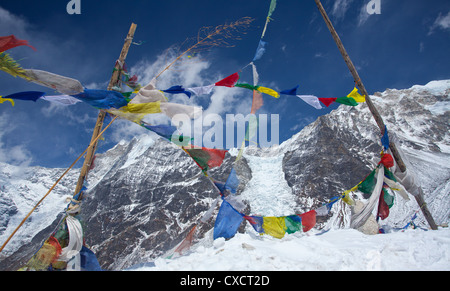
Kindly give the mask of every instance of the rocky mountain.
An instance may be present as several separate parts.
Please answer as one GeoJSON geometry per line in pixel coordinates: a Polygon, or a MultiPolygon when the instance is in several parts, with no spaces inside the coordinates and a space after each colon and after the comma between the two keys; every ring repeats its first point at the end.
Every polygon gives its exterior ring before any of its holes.
{"type": "MultiPolygon", "coordinates": [[[[86,242],[96,254],[104,269],[117,270],[153,260],[179,244],[217,198],[217,190],[187,154],[167,141],[140,135],[128,143],[123,141],[106,153],[97,155],[96,166],[89,174],[87,190],[82,207],[86,242]]],[[[279,146],[265,149],[247,148],[237,170],[241,184],[238,191],[247,206],[245,213],[268,215],[286,215],[305,212],[318,206],[360,182],[378,162],[381,147],[379,131],[367,107],[364,103],[357,107],[342,106],[317,120],[279,146]]],[[[391,89],[370,96],[385,120],[391,139],[395,139],[407,164],[424,190],[426,202],[437,224],[448,223],[450,216],[450,79],[402,90],[391,89]]],[[[0,242],[4,240],[24,216],[24,211],[45,193],[62,170],[37,168],[19,169],[2,163],[0,173],[0,242]]],[[[73,176],[66,178],[50,199],[32,217],[2,255],[0,269],[16,269],[40,244],[66,205],[64,198],[72,193],[72,181],[76,180],[77,171],[73,171],[73,176]]],[[[395,227],[404,226],[419,207],[414,199],[405,201],[397,196],[390,215],[383,223],[395,227]]],[[[336,203],[329,217],[320,220],[317,227],[349,227],[350,208],[342,203],[336,203]]],[[[238,151],[230,149],[222,166],[211,170],[210,175],[217,180],[226,181],[238,151]]],[[[209,236],[215,216],[206,223],[200,223],[197,240],[209,236]]],[[[416,224],[427,228],[427,223],[419,212],[416,224]]],[[[247,226],[242,226],[240,231],[245,231],[247,226]]],[[[362,200],[368,197],[358,196],[362,200]]]]}

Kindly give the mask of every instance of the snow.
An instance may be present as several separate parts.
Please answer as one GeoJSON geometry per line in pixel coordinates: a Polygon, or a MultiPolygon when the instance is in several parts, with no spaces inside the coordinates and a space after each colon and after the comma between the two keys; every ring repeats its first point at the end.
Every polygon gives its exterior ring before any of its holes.
{"type": "Polygon", "coordinates": [[[449,88],[450,90],[450,80],[436,80],[430,82],[423,86],[421,85],[415,85],[411,87],[411,89],[421,91],[427,91],[433,94],[434,95],[438,95],[445,94],[445,93],[449,88]]]}
{"type": "Polygon", "coordinates": [[[292,192],[284,177],[284,173],[282,169],[282,165],[283,155],[278,155],[271,157],[260,157],[243,154],[249,163],[252,173],[252,178],[241,195],[242,199],[249,201],[252,213],[252,215],[273,216],[285,216],[295,214],[295,198],[292,192]]]}
{"type": "Polygon", "coordinates": [[[199,245],[188,255],[172,259],[159,258],[154,261],[154,267],[151,263],[127,269],[135,271],[278,271],[342,271],[346,270],[361,271],[371,270],[394,271],[419,271],[450,270],[450,228],[441,228],[435,231],[428,231],[420,229],[410,229],[400,232],[395,232],[369,236],[353,229],[341,229],[333,230],[323,233],[313,230],[306,233],[287,234],[283,239],[277,239],[266,235],[262,236],[250,233],[238,234],[233,238],[227,241],[221,238],[211,242],[212,238],[206,242],[199,245]]]}

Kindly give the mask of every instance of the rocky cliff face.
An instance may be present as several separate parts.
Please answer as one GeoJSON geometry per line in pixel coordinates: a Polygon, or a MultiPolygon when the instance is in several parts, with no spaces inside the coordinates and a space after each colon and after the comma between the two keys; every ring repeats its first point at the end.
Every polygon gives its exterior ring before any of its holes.
{"type": "MultiPolygon", "coordinates": [[[[82,207],[85,224],[86,242],[96,254],[103,268],[110,270],[124,269],[132,265],[153,260],[181,242],[192,227],[209,208],[217,196],[217,190],[202,174],[193,160],[177,147],[164,140],[154,140],[145,135],[128,142],[122,142],[106,153],[97,156],[95,169],[89,173],[88,188],[82,207]]],[[[329,114],[321,117],[278,147],[267,149],[247,148],[238,172],[241,183],[239,191],[245,198],[248,206],[245,211],[250,214],[267,210],[278,215],[276,209],[264,209],[254,201],[261,184],[278,189],[266,189],[274,194],[273,206],[278,201],[288,205],[286,209],[301,213],[317,207],[331,198],[354,186],[364,178],[378,161],[381,148],[379,131],[367,107],[365,104],[356,107],[341,106],[329,114]],[[282,172],[278,182],[262,180],[263,175],[272,177],[269,170],[263,173],[261,167],[270,167],[278,162],[282,172]],[[290,197],[294,201],[283,201],[290,197]]],[[[409,166],[413,170],[425,193],[429,208],[438,224],[448,222],[450,213],[450,139],[448,127],[450,123],[450,81],[436,81],[424,86],[415,86],[406,90],[388,90],[382,93],[375,93],[372,99],[382,115],[392,138],[396,140],[409,166]]],[[[1,222],[0,227],[1,242],[5,239],[9,229],[22,215],[14,205],[16,188],[12,187],[14,179],[7,170],[3,170],[0,179],[6,186],[0,198],[4,203],[0,207],[1,222]]],[[[397,197],[389,217],[384,223],[394,227],[406,224],[418,207],[413,198],[408,203],[397,197]]],[[[330,216],[319,222],[318,227],[348,227],[350,211],[344,204],[337,203],[330,216]]],[[[223,166],[213,169],[210,173],[215,179],[225,181],[231,170],[236,150],[228,152],[223,166]]],[[[17,241],[9,253],[10,257],[0,262],[1,269],[12,267],[26,247],[12,255],[18,246],[17,241]]],[[[38,196],[46,192],[47,183],[42,183],[43,179],[31,175],[23,178],[30,185],[43,187],[35,190],[38,196]]],[[[41,228],[29,232],[34,221],[30,221],[27,236],[21,237],[28,242],[35,236],[34,245],[26,246],[34,251],[39,240],[35,235],[41,228]]],[[[201,224],[198,237],[202,238],[213,227],[214,218],[206,224],[201,224]]],[[[45,180],[51,181],[57,174],[54,169],[43,169],[45,180]]],[[[69,184],[63,184],[60,192],[54,194],[63,202],[63,194],[70,195],[71,191],[65,191],[69,184]]],[[[52,204],[57,213],[66,206],[62,202],[52,204]]],[[[415,222],[427,227],[425,220],[420,215],[415,222]]],[[[44,216],[49,213],[38,211],[44,216]]]]}

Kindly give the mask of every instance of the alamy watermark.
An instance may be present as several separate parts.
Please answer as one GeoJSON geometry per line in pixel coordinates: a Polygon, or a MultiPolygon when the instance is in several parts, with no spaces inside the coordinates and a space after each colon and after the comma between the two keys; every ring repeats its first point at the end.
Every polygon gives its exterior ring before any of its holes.
{"type": "Polygon", "coordinates": [[[66,10],[68,14],[81,14],[81,0],[70,0],[66,6],[66,10]]]}
{"type": "Polygon", "coordinates": [[[178,127],[178,130],[172,134],[172,142],[179,145],[183,145],[193,139],[192,145],[199,147],[215,148],[219,149],[240,147],[243,142],[247,141],[250,145],[254,145],[263,148],[279,145],[279,123],[280,119],[278,114],[261,114],[257,115],[253,114],[249,114],[245,116],[242,114],[226,114],[225,121],[219,114],[209,114],[199,117],[192,121],[188,115],[182,114],[176,114],[171,121],[172,126],[178,127]],[[189,140],[183,139],[180,140],[179,136],[189,137],[189,140]]]}
{"type": "Polygon", "coordinates": [[[371,15],[374,14],[381,14],[381,0],[372,0],[367,4],[366,9],[367,13],[371,15]]]}

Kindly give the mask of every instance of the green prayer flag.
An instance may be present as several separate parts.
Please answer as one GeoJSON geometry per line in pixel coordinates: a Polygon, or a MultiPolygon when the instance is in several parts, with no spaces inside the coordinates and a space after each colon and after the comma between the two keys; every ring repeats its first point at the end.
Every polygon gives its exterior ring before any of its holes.
{"type": "Polygon", "coordinates": [[[348,97],[340,97],[335,100],[335,102],[340,103],[346,105],[353,106],[357,106],[358,104],[354,98],[348,97]]]}
{"type": "Polygon", "coordinates": [[[384,196],[384,198],[383,196],[385,202],[388,206],[390,209],[394,204],[394,196],[390,195],[387,190],[383,188],[384,196]]]}
{"type": "Polygon", "coordinates": [[[288,234],[294,233],[302,230],[302,226],[301,219],[299,216],[295,215],[293,216],[289,216],[285,217],[285,221],[286,231],[288,234]]]}
{"type": "Polygon", "coordinates": [[[375,170],[373,170],[361,183],[358,187],[358,190],[366,194],[371,194],[374,188],[376,183],[375,178],[375,170]]]}

